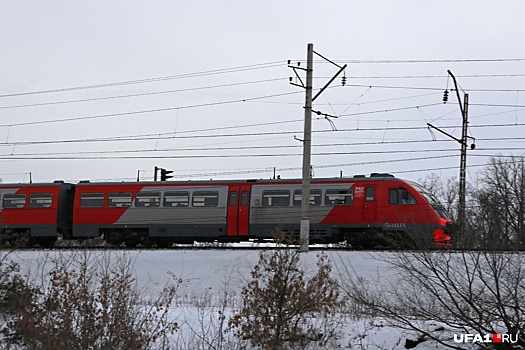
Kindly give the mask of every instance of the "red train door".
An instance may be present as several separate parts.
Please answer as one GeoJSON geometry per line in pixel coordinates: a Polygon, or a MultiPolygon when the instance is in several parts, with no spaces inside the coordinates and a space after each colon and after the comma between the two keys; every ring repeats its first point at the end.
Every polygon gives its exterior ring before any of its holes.
{"type": "Polygon", "coordinates": [[[227,236],[244,236],[248,235],[249,227],[250,189],[250,185],[237,185],[229,187],[227,219],[227,236]]]}
{"type": "Polygon", "coordinates": [[[373,222],[376,218],[376,203],[377,197],[376,192],[376,187],[373,185],[369,185],[365,187],[364,205],[363,216],[363,220],[366,222],[373,222]]]}

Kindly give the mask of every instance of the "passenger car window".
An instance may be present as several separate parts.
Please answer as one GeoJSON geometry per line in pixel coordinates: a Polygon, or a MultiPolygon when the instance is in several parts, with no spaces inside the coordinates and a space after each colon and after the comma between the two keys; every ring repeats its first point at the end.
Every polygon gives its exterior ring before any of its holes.
{"type": "Polygon", "coordinates": [[[135,207],[159,207],[160,205],[160,192],[153,192],[146,191],[142,192],[138,192],[135,199],[135,207]]]}
{"type": "Polygon", "coordinates": [[[104,193],[82,193],[80,199],[80,207],[85,208],[94,208],[103,207],[104,203],[104,193]]]}
{"type": "Polygon", "coordinates": [[[30,193],[29,203],[29,207],[32,208],[49,208],[52,206],[53,198],[53,194],[51,193],[32,193],[31,195],[30,193]]]}
{"type": "Polygon", "coordinates": [[[164,207],[188,207],[189,205],[189,192],[185,191],[166,191],[164,197],[164,201],[163,203],[164,207]]]}
{"type": "MultiPolygon", "coordinates": [[[[310,205],[315,206],[320,206],[321,204],[322,193],[321,190],[315,189],[311,190],[310,191],[310,205]]],[[[302,204],[302,190],[295,190],[294,192],[293,201],[293,205],[296,206],[301,206],[302,204]]]]}
{"type": "Polygon", "coordinates": [[[108,199],[107,206],[110,207],[130,207],[132,203],[132,193],[128,192],[114,192],[108,194],[108,199]]]}
{"type": "Polygon", "coordinates": [[[349,205],[353,204],[354,192],[352,189],[327,189],[325,195],[325,206],[344,205],[349,205]]]}
{"type": "Polygon", "coordinates": [[[290,203],[290,191],[286,190],[267,190],[262,192],[262,206],[288,206],[290,203]]]}
{"type": "Polygon", "coordinates": [[[193,194],[193,199],[192,203],[193,207],[214,207],[218,206],[218,202],[219,194],[217,191],[195,191],[193,194]]]}
{"type": "Polygon", "coordinates": [[[2,202],[3,208],[24,208],[25,206],[26,199],[26,195],[24,194],[4,194],[4,196],[2,202]]]}

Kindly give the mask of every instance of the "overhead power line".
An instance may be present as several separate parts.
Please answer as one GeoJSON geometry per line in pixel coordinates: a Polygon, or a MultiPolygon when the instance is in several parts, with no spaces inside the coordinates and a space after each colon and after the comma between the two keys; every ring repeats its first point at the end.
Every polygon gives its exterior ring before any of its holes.
{"type": "Polygon", "coordinates": [[[81,90],[111,87],[125,85],[139,84],[163,81],[168,80],[199,77],[211,75],[222,74],[251,70],[277,67],[285,64],[284,61],[277,61],[272,62],[250,65],[220,69],[198,72],[158,77],[142,79],[107,83],[81,86],[63,88],[37,91],[25,92],[6,94],[0,95],[0,98],[19,96],[30,95],[43,94],[81,90]]]}
{"type": "Polygon", "coordinates": [[[139,97],[167,94],[173,93],[193,91],[218,88],[229,87],[260,83],[271,82],[282,80],[287,80],[284,78],[275,78],[273,79],[269,79],[245,82],[234,83],[215,85],[197,87],[153,92],[121,95],[113,96],[102,97],[83,99],[60,101],[28,104],[18,105],[4,106],[0,106],[0,109],[6,109],[26,107],[44,106],[51,105],[74,103],[116,99],[124,98],[139,97]]]}
{"type": "MultiPolygon", "coordinates": [[[[217,131],[231,129],[237,129],[249,127],[254,127],[286,124],[299,122],[302,120],[290,120],[288,121],[262,123],[224,127],[179,131],[175,135],[173,132],[161,133],[147,134],[132,136],[120,136],[104,138],[77,139],[63,140],[33,141],[7,142],[0,143],[0,146],[12,146],[55,144],[106,142],[141,141],[156,140],[183,139],[191,139],[241,137],[251,136],[252,137],[277,135],[296,134],[300,133],[300,130],[283,130],[268,132],[255,132],[220,134],[212,134],[196,135],[194,134],[200,132],[217,131]]],[[[411,130],[427,130],[428,126],[395,127],[391,127],[358,128],[348,128],[335,130],[314,130],[313,133],[320,133],[318,134],[331,133],[358,132],[363,131],[376,131],[411,130]]],[[[469,128],[485,128],[525,126],[525,123],[509,123],[507,124],[498,124],[470,125],[469,128]]],[[[520,140],[523,138],[499,138],[495,139],[486,139],[494,141],[505,140],[520,140]]],[[[439,126],[443,129],[456,129],[458,125],[450,125],[448,126],[439,126]]],[[[405,142],[428,142],[424,140],[420,141],[414,140],[405,142]]],[[[398,141],[388,141],[381,144],[385,144],[392,142],[396,143],[398,141]]],[[[358,143],[363,145],[370,143],[358,143]]]]}
{"type": "MultiPolygon", "coordinates": [[[[472,63],[479,62],[477,63],[492,62],[521,62],[525,61],[525,58],[496,58],[492,59],[417,59],[395,60],[391,59],[377,60],[366,60],[346,59],[334,60],[337,62],[341,62],[351,64],[386,64],[425,63],[472,63]]],[[[320,63],[325,63],[324,61],[320,60],[314,61],[320,63]]]]}
{"type": "Polygon", "coordinates": [[[136,111],[116,113],[104,114],[91,116],[77,117],[29,122],[24,122],[0,125],[0,127],[6,127],[23,126],[56,123],[75,121],[95,119],[115,117],[132,115],[149,113],[164,112],[169,111],[211,106],[215,106],[227,104],[237,103],[260,99],[276,97],[296,94],[299,92],[295,91],[296,92],[290,92],[270,95],[255,97],[231,100],[222,101],[206,103],[191,105],[172,107],[136,111]]]}

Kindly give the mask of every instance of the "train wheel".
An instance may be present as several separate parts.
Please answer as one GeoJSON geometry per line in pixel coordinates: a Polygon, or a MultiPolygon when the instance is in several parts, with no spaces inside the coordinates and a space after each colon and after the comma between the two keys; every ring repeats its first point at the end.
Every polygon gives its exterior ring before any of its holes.
{"type": "Polygon", "coordinates": [[[32,247],[35,243],[35,238],[31,236],[31,232],[25,231],[23,232],[17,233],[12,236],[11,244],[13,247],[28,248],[32,247]]]}
{"type": "Polygon", "coordinates": [[[53,246],[53,245],[56,241],[56,237],[37,237],[36,240],[36,244],[37,242],[40,246],[41,247],[48,248],[53,246]]]}
{"type": "Polygon", "coordinates": [[[104,234],[105,241],[109,244],[119,247],[124,241],[122,238],[122,234],[119,232],[108,232],[104,234]]]}
{"type": "Polygon", "coordinates": [[[147,237],[145,237],[143,241],[141,243],[142,246],[146,248],[148,248],[152,247],[154,243],[152,239],[150,239],[147,237]]]}
{"type": "Polygon", "coordinates": [[[134,240],[126,240],[125,243],[126,247],[131,248],[133,248],[137,246],[138,245],[138,241],[134,240]]]}
{"type": "Polygon", "coordinates": [[[167,238],[157,238],[156,237],[155,242],[157,246],[157,247],[164,248],[169,247],[173,244],[172,243],[171,239],[167,238]]]}

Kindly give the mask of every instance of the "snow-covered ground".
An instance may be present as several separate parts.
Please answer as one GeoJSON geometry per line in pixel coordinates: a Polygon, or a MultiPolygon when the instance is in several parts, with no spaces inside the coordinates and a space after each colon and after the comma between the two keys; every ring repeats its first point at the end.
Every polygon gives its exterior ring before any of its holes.
{"type": "MultiPolygon", "coordinates": [[[[220,299],[227,295],[230,304],[239,303],[241,289],[250,278],[250,271],[259,259],[259,251],[240,249],[218,250],[190,250],[98,251],[88,252],[93,260],[104,254],[125,255],[132,261],[138,285],[145,296],[153,298],[161,292],[166,283],[178,282],[177,300],[173,315],[182,327],[174,337],[189,337],[190,333],[194,334],[207,323],[206,319],[218,321],[215,314],[221,305],[220,299]]],[[[383,319],[363,319],[347,318],[344,322],[342,337],[338,341],[342,348],[359,349],[405,349],[406,338],[416,340],[418,336],[414,333],[410,334],[390,326],[383,319]]],[[[392,252],[378,253],[327,250],[326,254],[330,257],[334,267],[332,276],[339,279],[347,278],[347,274],[341,271],[349,268],[358,275],[367,278],[395,283],[397,276],[396,271],[381,258],[386,254],[397,254],[392,252]]],[[[23,272],[35,278],[45,270],[47,265],[52,266],[52,260],[58,257],[67,257],[70,251],[59,250],[42,252],[24,251],[11,253],[11,259],[20,263],[23,272]]],[[[307,271],[315,271],[318,251],[301,254],[302,263],[307,271]]],[[[438,349],[442,346],[429,340],[417,345],[414,349],[438,349]]]]}

